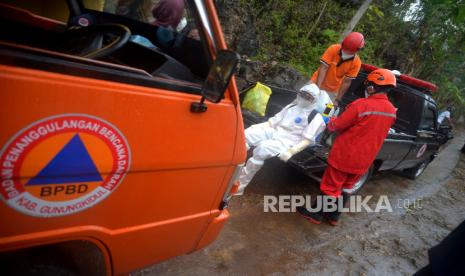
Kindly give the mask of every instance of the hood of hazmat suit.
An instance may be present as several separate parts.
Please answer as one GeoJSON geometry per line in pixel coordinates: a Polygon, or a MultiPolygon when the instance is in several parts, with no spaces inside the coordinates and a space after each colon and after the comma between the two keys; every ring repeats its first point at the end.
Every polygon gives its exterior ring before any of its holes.
{"type": "MultiPolygon", "coordinates": [[[[307,103],[301,102],[300,104],[306,108],[315,109],[320,113],[323,113],[326,107],[326,104],[331,103],[332,105],[332,102],[330,98],[327,93],[323,90],[320,90],[316,84],[309,84],[304,86],[300,89],[299,93],[303,91],[308,93],[312,95],[314,98],[314,102],[310,104],[309,104],[307,100],[307,103]]],[[[303,101],[298,99],[302,97],[297,96],[296,102],[299,106],[299,101],[303,101]]]]}
{"type": "Polygon", "coordinates": [[[309,84],[302,87],[299,91],[296,100],[296,104],[303,109],[313,110],[315,108],[318,101],[320,97],[321,92],[317,85],[313,84],[309,84]]]}

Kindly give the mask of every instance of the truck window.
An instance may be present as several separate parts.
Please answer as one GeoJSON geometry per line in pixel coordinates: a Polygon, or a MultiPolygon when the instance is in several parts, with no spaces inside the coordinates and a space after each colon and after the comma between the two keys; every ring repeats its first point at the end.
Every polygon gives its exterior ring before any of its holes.
{"type": "MultiPolygon", "coordinates": [[[[99,11],[94,5],[87,5],[85,0],[79,14],[75,15],[66,9],[65,14],[70,14],[68,25],[49,16],[46,9],[23,7],[25,12],[19,19],[14,16],[7,16],[0,19],[2,26],[11,26],[0,31],[0,59],[2,63],[18,66],[120,82],[190,93],[199,94],[202,84],[206,77],[211,63],[211,43],[205,42],[206,32],[210,27],[203,24],[209,24],[200,20],[194,1],[186,1],[182,8],[179,21],[163,18],[172,15],[154,12],[158,4],[152,5],[147,1],[107,1],[113,3],[102,5],[99,11]],[[119,38],[122,42],[113,47],[108,47],[119,38]],[[1,55],[1,49],[10,51],[14,48],[14,53],[10,52],[1,55]],[[153,17],[156,13],[159,19],[153,17]],[[49,27],[56,24],[56,28],[49,27]]],[[[0,4],[0,8],[6,8],[0,4]]]]}
{"type": "MultiPolygon", "coordinates": [[[[415,131],[419,123],[418,115],[411,111],[414,110],[421,110],[423,101],[422,98],[415,94],[412,87],[402,83],[398,82],[397,87],[389,90],[388,97],[390,101],[397,109],[396,115],[397,117],[395,124],[393,128],[398,131],[407,133],[415,131]]],[[[365,92],[366,87],[364,84],[367,74],[362,72],[352,83],[349,89],[345,94],[343,100],[344,104],[348,104],[359,98],[365,97],[365,92]]]]}
{"type": "Polygon", "coordinates": [[[411,129],[414,123],[415,115],[412,111],[418,103],[417,97],[413,94],[408,92],[402,85],[398,85],[398,87],[390,91],[388,95],[390,101],[397,109],[396,115],[397,117],[394,128],[401,131],[406,132],[411,129]]]}
{"type": "Polygon", "coordinates": [[[422,120],[420,125],[419,129],[424,130],[435,130],[436,128],[436,115],[435,108],[431,106],[428,104],[427,108],[424,109],[422,120]]]}
{"type": "MultiPolygon", "coordinates": [[[[115,15],[125,19],[119,19],[128,25],[134,25],[127,19],[134,20],[147,26],[140,29],[131,27],[132,35],[131,41],[149,48],[156,51],[161,51],[180,62],[191,70],[195,75],[203,80],[206,76],[211,62],[209,50],[212,43],[210,22],[205,18],[203,3],[194,3],[197,1],[184,1],[180,0],[174,1],[143,1],[120,0],[116,1],[111,1],[103,8],[105,13],[115,15]],[[144,29],[148,26],[152,27],[146,29],[144,29]]],[[[135,67],[140,66],[145,70],[143,62],[132,62],[135,67]]],[[[86,5],[92,14],[96,12],[91,5],[86,5]]]]}

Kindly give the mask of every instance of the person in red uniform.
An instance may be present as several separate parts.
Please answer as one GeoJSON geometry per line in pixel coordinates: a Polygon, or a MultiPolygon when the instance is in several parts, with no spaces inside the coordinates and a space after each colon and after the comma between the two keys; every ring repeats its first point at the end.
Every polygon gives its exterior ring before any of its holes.
{"type": "MultiPolygon", "coordinates": [[[[396,119],[396,110],[386,95],[389,88],[396,86],[396,79],[393,73],[386,69],[378,69],[373,71],[367,76],[366,85],[367,98],[359,99],[348,105],[346,109],[339,117],[331,119],[327,126],[328,131],[339,133],[328,156],[328,165],[320,184],[320,189],[323,195],[334,197],[338,200],[343,200],[342,193],[343,189],[351,189],[358,180],[368,171],[379,151],[391,127],[396,119]]],[[[296,208],[300,214],[313,223],[320,224],[323,217],[327,218],[330,224],[336,225],[341,212],[311,212],[304,207],[296,208]]]]}

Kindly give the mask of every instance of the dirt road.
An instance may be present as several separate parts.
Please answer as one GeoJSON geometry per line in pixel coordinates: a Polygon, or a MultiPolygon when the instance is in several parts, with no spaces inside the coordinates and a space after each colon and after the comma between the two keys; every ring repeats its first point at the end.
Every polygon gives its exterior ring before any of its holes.
{"type": "Polygon", "coordinates": [[[279,161],[271,160],[257,176],[246,191],[245,196],[234,200],[230,209],[232,216],[228,224],[215,242],[203,250],[189,255],[179,257],[155,266],[139,271],[135,275],[187,275],[229,274],[240,275],[246,274],[303,275],[311,274],[340,275],[410,275],[427,264],[427,249],[436,244],[441,240],[465,218],[465,157],[459,153],[465,137],[464,132],[451,142],[430,165],[422,176],[415,181],[408,180],[398,175],[391,173],[378,174],[362,189],[361,194],[375,196],[370,205],[374,205],[380,195],[388,195],[395,212],[367,213],[352,213],[343,215],[339,226],[333,227],[325,223],[321,225],[313,225],[294,213],[263,213],[263,195],[274,195],[317,194],[319,184],[310,180],[279,161]]]}

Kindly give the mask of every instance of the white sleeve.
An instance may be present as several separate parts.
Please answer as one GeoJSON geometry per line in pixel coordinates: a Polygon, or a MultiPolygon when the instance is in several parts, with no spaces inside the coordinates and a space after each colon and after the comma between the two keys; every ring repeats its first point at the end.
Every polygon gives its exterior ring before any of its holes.
{"type": "Polygon", "coordinates": [[[444,115],[445,118],[449,118],[450,120],[451,113],[448,111],[446,111],[444,115]]]}
{"type": "Polygon", "coordinates": [[[292,103],[286,106],[279,112],[269,119],[268,121],[272,127],[275,127],[283,118],[290,106],[294,104],[292,103]]]}
{"type": "Polygon", "coordinates": [[[321,90],[320,93],[320,95],[318,99],[317,104],[315,109],[320,113],[323,113],[326,108],[326,104],[330,103],[333,104],[332,100],[331,99],[328,95],[328,94],[325,90],[321,90]]]}
{"type": "Polygon", "coordinates": [[[302,135],[303,137],[304,138],[309,140],[313,142],[314,144],[317,137],[320,133],[322,133],[326,126],[326,125],[321,114],[318,113],[308,125],[305,129],[302,135]]]}

